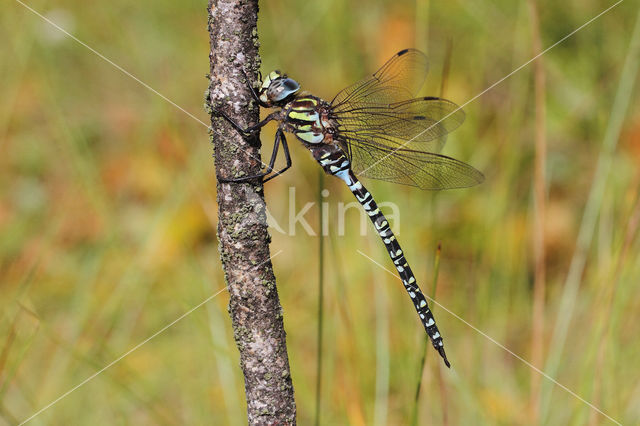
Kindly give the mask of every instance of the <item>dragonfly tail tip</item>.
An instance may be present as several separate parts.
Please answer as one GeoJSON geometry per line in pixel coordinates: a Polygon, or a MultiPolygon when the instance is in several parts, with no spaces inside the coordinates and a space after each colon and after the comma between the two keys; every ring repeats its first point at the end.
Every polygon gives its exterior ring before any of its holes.
{"type": "Polygon", "coordinates": [[[447,358],[446,354],[443,347],[439,347],[438,350],[438,351],[443,359],[445,364],[448,368],[451,368],[451,365],[447,358]]]}

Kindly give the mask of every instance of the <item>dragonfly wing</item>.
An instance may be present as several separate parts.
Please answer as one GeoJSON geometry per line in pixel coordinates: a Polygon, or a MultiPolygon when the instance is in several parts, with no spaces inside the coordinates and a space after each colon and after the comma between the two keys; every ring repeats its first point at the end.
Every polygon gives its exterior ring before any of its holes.
{"type": "Polygon", "coordinates": [[[423,97],[384,105],[370,104],[339,112],[334,112],[333,118],[339,123],[339,130],[345,139],[367,139],[371,144],[382,147],[394,148],[404,148],[411,150],[430,152],[437,152],[442,149],[446,140],[446,135],[461,125],[465,117],[464,112],[454,103],[444,99],[432,97],[423,97]]]}
{"type": "Polygon", "coordinates": [[[425,54],[415,49],[406,49],[399,52],[388,61],[375,73],[371,77],[367,78],[344,89],[337,94],[331,103],[334,110],[338,111],[342,108],[349,109],[360,104],[387,104],[413,98],[417,93],[424,83],[428,70],[428,61],[425,54]]]}
{"type": "Polygon", "coordinates": [[[356,175],[407,185],[414,186],[427,190],[438,190],[469,187],[481,183],[484,179],[483,174],[471,166],[458,160],[440,154],[410,150],[402,148],[382,148],[364,139],[355,139],[350,142],[352,161],[352,169],[356,175]]]}
{"type": "Polygon", "coordinates": [[[436,153],[443,147],[447,134],[457,128],[464,120],[464,112],[456,105],[448,100],[432,97],[414,98],[423,84],[428,70],[428,59],[421,51],[409,49],[399,52],[370,77],[342,90],[332,101],[330,117],[338,124],[338,138],[342,147],[351,160],[354,172],[362,176],[415,186],[425,189],[441,189],[473,186],[483,180],[483,175],[472,167],[462,162],[436,153]]]}

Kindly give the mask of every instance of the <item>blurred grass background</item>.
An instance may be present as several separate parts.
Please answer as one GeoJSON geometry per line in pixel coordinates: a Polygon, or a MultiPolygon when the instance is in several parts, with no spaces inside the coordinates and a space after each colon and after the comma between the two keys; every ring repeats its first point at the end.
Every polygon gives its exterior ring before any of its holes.
{"type": "MultiPolygon", "coordinates": [[[[215,180],[207,129],[44,22],[19,4],[8,0],[0,5],[0,236],[0,424],[17,424],[225,286],[216,244],[215,180]]],[[[534,90],[530,65],[464,108],[468,119],[450,138],[444,152],[468,162],[484,172],[487,180],[477,188],[436,194],[376,181],[365,182],[379,201],[392,201],[400,207],[399,238],[424,290],[429,294],[437,243],[442,243],[437,301],[527,360],[531,358],[533,251],[534,90]]],[[[533,56],[531,18],[525,1],[347,1],[303,2],[272,0],[261,3],[259,26],[263,72],[279,67],[313,93],[329,99],[340,89],[371,72],[401,48],[416,46],[429,54],[432,69],[423,94],[439,95],[448,42],[452,47],[445,96],[458,104],[465,102],[533,56]]],[[[385,249],[372,231],[360,237],[358,212],[348,211],[346,236],[336,235],[337,202],[352,202],[352,196],[336,179],[326,178],[331,234],[326,240],[322,424],[406,424],[411,416],[425,335],[398,281],[358,253],[358,249],[390,269],[385,249]]],[[[566,339],[554,378],[624,424],[640,423],[639,297],[640,251],[633,223],[640,181],[640,112],[636,86],[624,122],[599,210],[566,339]]],[[[564,317],[559,304],[607,127],[639,4],[628,0],[545,55],[547,121],[546,287],[544,357],[549,355],[554,326],[564,317]]],[[[34,419],[31,424],[244,424],[243,383],[223,293],[34,419]]],[[[96,2],[32,0],[27,3],[204,121],[209,122],[202,106],[209,60],[205,2],[96,2]]],[[[417,408],[419,424],[531,424],[537,417],[542,424],[610,424],[587,405],[555,386],[543,386],[540,412],[530,410],[532,369],[438,307],[434,308],[454,370],[438,373],[442,363],[430,349],[417,408]]],[[[300,424],[312,421],[315,402],[318,240],[298,225],[294,236],[272,229],[274,265],[281,295],[300,424]]],[[[298,209],[317,198],[317,163],[292,139],[293,170],[265,186],[267,202],[275,221],[287,231],[291,187],[298,209]]],[[[561,2],[539,1],[541,44],[548,47],[613,3],[590,0],[561,2]]],[[[316,204],[304,218],[317,230],[316,204]]],[[[274,128],[261,134],[268,153],[274,128]]]]}

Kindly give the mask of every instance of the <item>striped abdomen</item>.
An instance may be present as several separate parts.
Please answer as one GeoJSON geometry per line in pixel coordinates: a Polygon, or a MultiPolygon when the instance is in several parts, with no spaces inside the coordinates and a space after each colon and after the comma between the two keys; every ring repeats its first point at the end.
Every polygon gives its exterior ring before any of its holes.
{"type": "Polygon", "coordinates": [[[378,207],[370,192],[364,187],[351,170],[349,161],[341,150],[332,146],[327,146],[312,151],[315,158],[323,167],[327,173],[337,176],[346,182],[352,192],[363,207],[381,238],[396,268],[404,286],[411,299],[425,329],[435,349],[440,353],[446,365],[450,367],[443,346],[443,340],[436,325],[435,320],[424,295],[418,286],[416,279],[406,260],[403,252],[395,236],[391,230],[388,222],[378,207]]]}

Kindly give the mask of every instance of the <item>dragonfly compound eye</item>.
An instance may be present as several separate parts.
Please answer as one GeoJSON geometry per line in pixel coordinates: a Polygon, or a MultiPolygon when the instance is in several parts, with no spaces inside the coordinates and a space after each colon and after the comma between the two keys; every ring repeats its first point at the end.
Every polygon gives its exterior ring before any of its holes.
{"type": "Polygon", "coordinates": [[[294,80],[286,77],[282,77],[272,81],[267,90],[267,97],[273,102],[278,102],[283,100],[290,96],[298,91],[300,87],[298,83],[294,80]]]}

